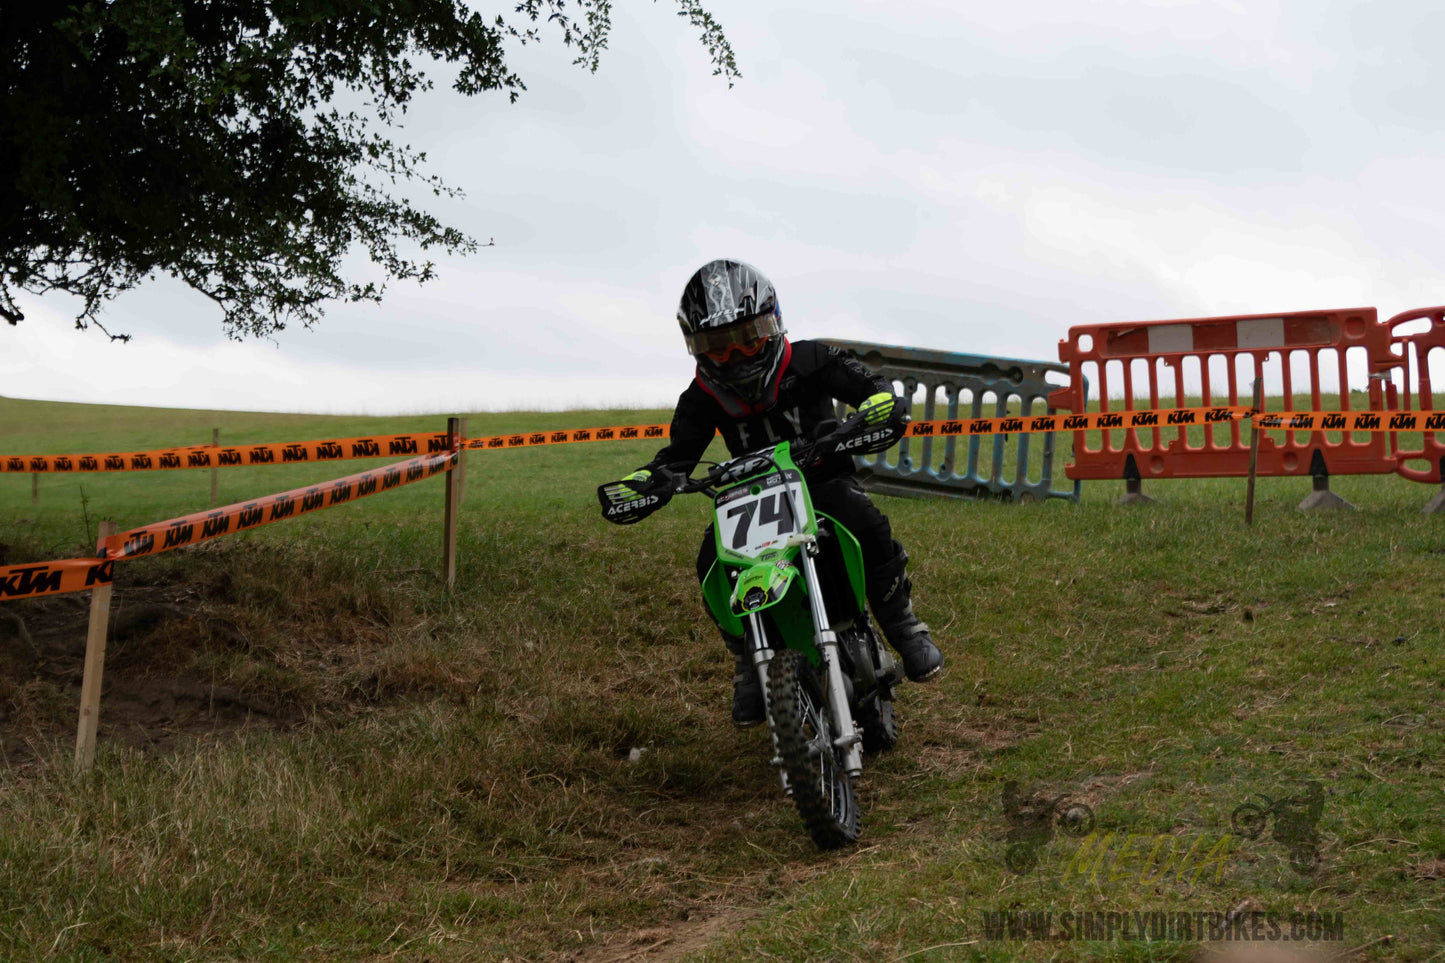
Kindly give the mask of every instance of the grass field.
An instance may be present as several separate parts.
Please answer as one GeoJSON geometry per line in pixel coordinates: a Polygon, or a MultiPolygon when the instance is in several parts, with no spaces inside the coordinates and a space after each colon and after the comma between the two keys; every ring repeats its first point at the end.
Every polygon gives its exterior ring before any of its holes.
{"type": "MultiPolygon", "coordinates": [[[[1122,483],[1086,483],[1081,505],[879,499],[914,560],[915,601],[950,660],[941,682],[900,692],[900,747],[866,764],[861,845],[847,853],[816,853],[767,763],[767,734],[729,726],[730,664],[701,608],[691,566],[709,506],[682,499],[637,527],[610,527],[598,515],[594,487],[648,459],[654,445],[626,442],[472,454],[469,461],[456,592],[440,586],[442,481],[437,479],[195,548],[119,565],[96,770],[84,779],[70,774],[87,599],[81,594],[0,605],[0,958],[76,960],[560,959],[1189,960],[1199,940],[1038,940],[985,913],[1049,913],[1056,934],[1069,913],[1322,913],[1333,959],[1445,960],[1445,570],[1445,518],[1417,514],[1433,490],[1392,477],[1334,478],[1357,513],[1299,514],[1307,480],[1261,479],[1254,528],[1243,526],[1243,480],[1153,482],[1154,507],[1115,507],[1122,483]],[[1013,834],[1002,800],[1010,780],[1026,795],[1069,796],[1095,813],[1094,835],[1036,840],[1037,866],[1016,874],[1004,862],[1013,834]],[[1278,818],[1253,841],[1233,830],[1230,815],[1246,801],[1300,794],[1311,780],[1325,790],[1314,871],[1295,869],[1278,818]]],[[[0,454],[134,450],[201,442],[283,441],[445,427],[445,417],[351,418],[96,407],[0,399],[0,454]]],[[[29,475],[0,475],[0,565],[91,552],[99,518],[130,527],[207,507],[209,472],[47,476],[32,507],[29,475]]],[[[666,421],[664,411],[469,414],[471,434],[666,421]]],[[[223,471],[220,497],[231,502],[359,470],[353,463],[223,471]]]]}

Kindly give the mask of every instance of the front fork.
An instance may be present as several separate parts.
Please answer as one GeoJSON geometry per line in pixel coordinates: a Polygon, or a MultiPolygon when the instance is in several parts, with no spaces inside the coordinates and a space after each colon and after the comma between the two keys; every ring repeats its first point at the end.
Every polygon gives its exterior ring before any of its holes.
{"type": "Polygon", "coordinates": [[[833,630],[825,608],[821,587],[814,561],[819,549],[816,537],[804,535],[803,550],[799,558],[806,581],[815,629],[815,640],[823,660],[829,695],[829,705],[835,733],[834,746],[844,750],[844,767],[849,775],[856,778],[862,774],[861,734],[854,723],[838,649],[838,636],[833,630]]]}
{"type": "Polygon", "coordinates": [[[748,635],[752,648],[752,660],[760,681],[764,699],[766,716],[774,752],[771,763],[778,771],[784,795],[791,795],[787,772],[778,749],[778,742],[776,728],[773,721],[768,673],[770,662],[775,654],[768,640],[761,616],[754,611],[747,614],[748,635]]]}
{"type": "MultiPolygon", "coordinates": [[[[818,552],[817,540],[812,535],[793,536],[804,549],[797,559],[805,578],[815,630],[815,642],[823,660],[828,696],[828,706],[835,735],[833,746],[844,751],[844,767],[850,776],[857,778],[862,772],[861,734],[854,723],[838,651],[838,636],[832,629],[823,601],[821,588],[813,558],[818,552]]],[[[774,653],[768,640],[761,616],[754,612],[747,615],[752,651],[752,660],[760,679],[769,721],[772,717],[768,681],[768,668],[774,653]]],[[[777,738],[770,721],[774,753],[773,763],[778,769],[785,794],[789,791],[787,775],[777,748],[777,738]]]]}

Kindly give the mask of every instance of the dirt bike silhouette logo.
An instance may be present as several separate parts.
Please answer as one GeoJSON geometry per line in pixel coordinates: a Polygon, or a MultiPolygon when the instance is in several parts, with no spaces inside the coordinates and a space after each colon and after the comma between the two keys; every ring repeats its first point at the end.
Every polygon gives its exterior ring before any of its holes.
{"type": "Polygon", "coordinates": [[[1010,780],[1003,785],[1002,800],[1004,812],[1010,823],[1005,861],[1012,872],[1023,874],[1038,864],[1038,851],[1053,839],[1056,824],[1066,835],[1077,838],[1088,835],[1094,828],[1095,819],[1092,810],[1085,804],[1070,800],[1067,794],[1046,798],[1036,794],[1024,800],[1020,795],[1018,781],[1010,780]]]}
{"type": "Polygon", "coordinates": [[[1264,806],[1248,802],[1236,807],[1231,816],[1231,826],[1240,836],[1252,840],[1258,839],[1263,832],[1270,816],[1274,817],[1273,839],[1288,848],[1290,865],[1296,872],[1306,875],[1314,872],[1320,860],[1318,824],[1323,811],[1324,793],[1321,783],[1312,780],[1306,783],[1307,790],[1305,794],[1274,799],[1260,793],[1264,806]]]}

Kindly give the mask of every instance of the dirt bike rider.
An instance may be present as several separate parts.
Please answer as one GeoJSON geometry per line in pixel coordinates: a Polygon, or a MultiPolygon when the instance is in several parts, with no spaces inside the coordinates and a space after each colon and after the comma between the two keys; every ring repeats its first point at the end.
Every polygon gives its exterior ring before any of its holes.
{"type": "MultiPolygon", "coordinates": [[[[787,440],[810,437],[818,423],[833,417],[833,398],[856,407],[870,425],[903,425],[908,410],[889,382],[840,350],[813,341],[788,341],[773,284],[755,268],[736,260],[713,260],[697,271],[685,286],[677,316],[688,348],[697,360],[695,379],[680,396],[671,424],[670,442],[646,465],[622,481],[646,481],[659,466],[686,473],[700,460],[718,431],[733,457],[787,440]]],[[[885,637],[901,656],[906,675],[916,683],[934,678],[942,669],[943,657],[911,606],[911,584],[906,574],[907,553],[892,537],[888,519],[869,499],[855,475],[849,454],[830,454],[805,471],[814,508],[838,520],[858,538],[863,554],[867,597],[885,637]]],[[[735,662],[732,720],[741,728],[765,721],[763,693],[743,638],[723,632],[723,639],[735,662]]],[[[717,558],[713,527],[708,526],[697,560],[697,575],[701,583],[717,558]]]]}

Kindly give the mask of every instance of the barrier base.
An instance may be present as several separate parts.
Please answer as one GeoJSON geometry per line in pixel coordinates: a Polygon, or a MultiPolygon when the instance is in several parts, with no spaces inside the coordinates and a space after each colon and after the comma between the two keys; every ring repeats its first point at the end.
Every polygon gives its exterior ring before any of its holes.
{"type": "Polygon", "coordinates": [[[1313,479],[1313,491],[1300,502],[1298,509],[1302,511],[1332,509],[1355,510],[1355,506],[1350,503],[1330,490],[1328,476],[1315,475],[1313,479]]]}
{"type": "Polygon", "coordinates": [[[868,493],[907,498],[942,497],[963,500],[993,500],[1010,501],[1013,494],[1006,488],[993,489],[986,485],[958,485],[940,486],[925,477],[917,480],[891,477],[873,473],[867,466],[857,471],[857,477],[868,493]]]}
{"type": "Polygon", "coordinates": [[[1155,504],[1154,499],[1142,493],[1142,479],[1136,478],[1126,478],[1126,493],[1115,500],[1116,505],[1132,505],[1155,504]]]}
{"type": "Polygon", "coordinates": [[[1441,490],[1434,495],[1430,501],[1426,504],[1421,513],[1427,515],[1432,514],[1445,513],[1445,483],[1442,483],[1441,490]]]}

